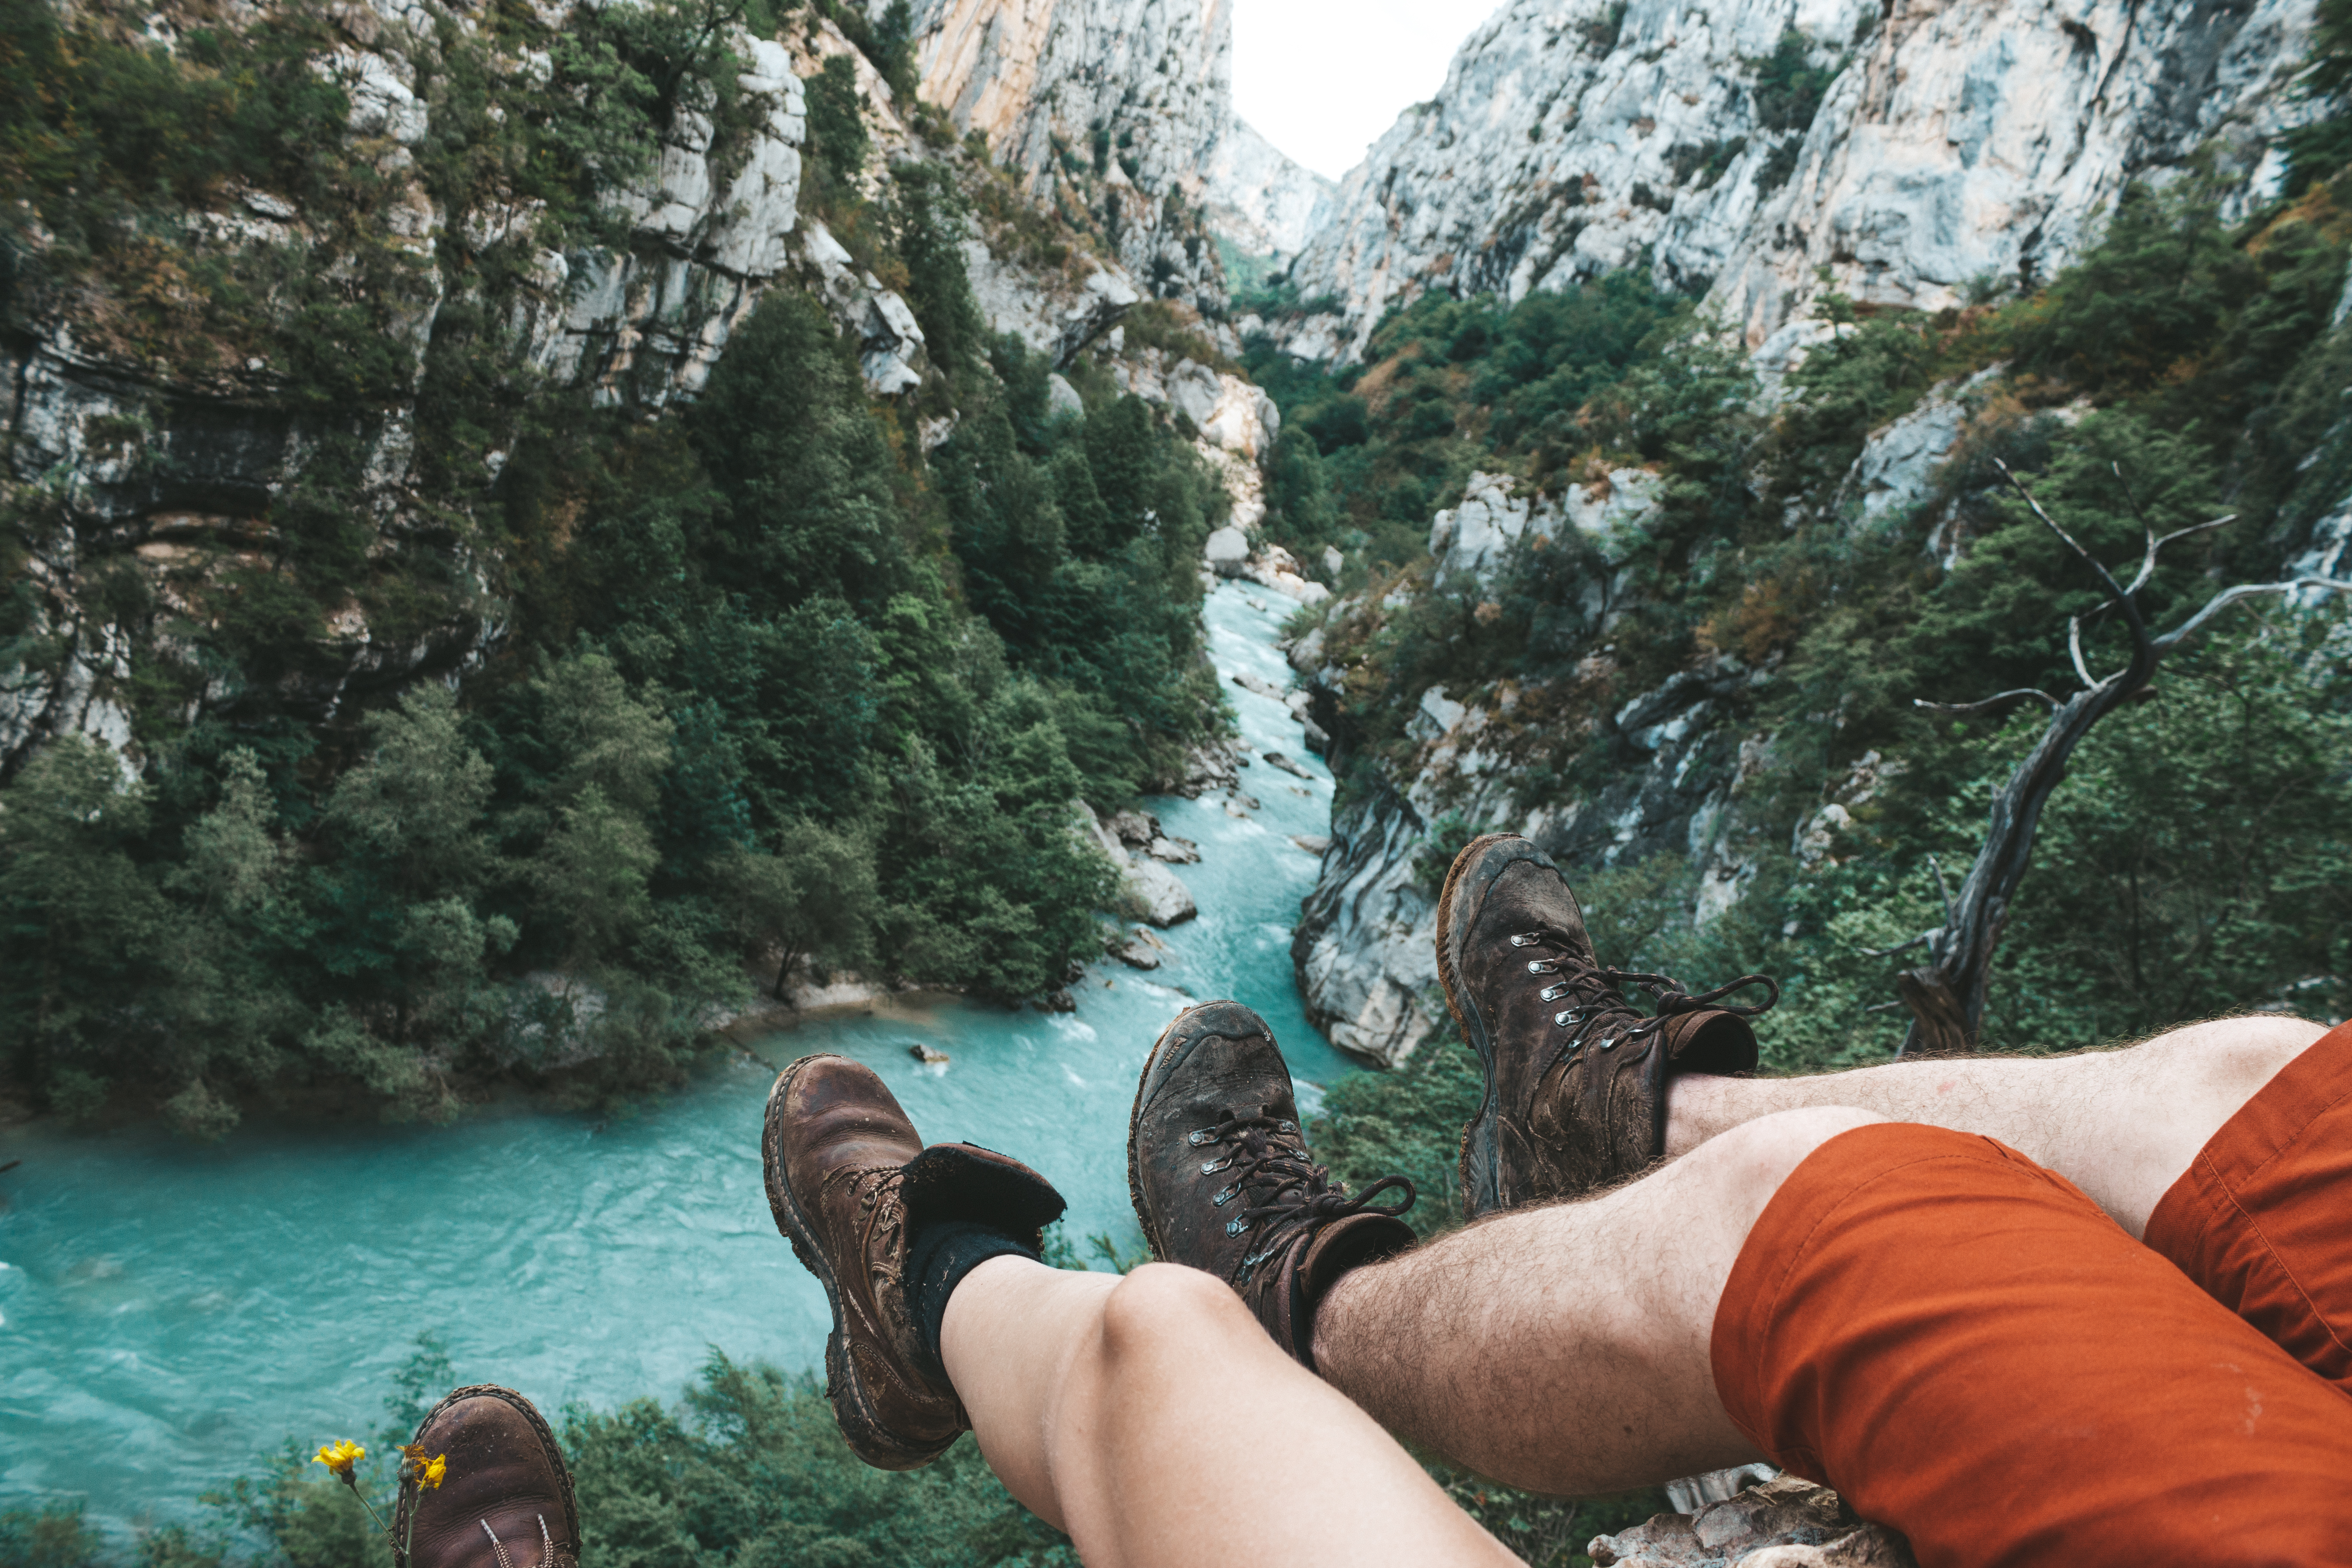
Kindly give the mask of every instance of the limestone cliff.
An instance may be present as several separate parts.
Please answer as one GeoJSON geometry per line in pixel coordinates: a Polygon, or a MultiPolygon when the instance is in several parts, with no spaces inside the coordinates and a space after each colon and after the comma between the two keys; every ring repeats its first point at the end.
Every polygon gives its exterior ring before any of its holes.
{"type": "Polygon", "coordinates": [[[1341,186],[1336,216],[1310,241],[1290,272],[1301,300],[1337,294],[1341,310],[1286,326],[1292,348],[1315,357],[1352,356],[1382,312],[1428,289],[1517,297],[1618,268],[1645,266],[1663,285],[1703,294],[1757,346],[1801,313],[1821,276],[1856,300],[1931,309],[1964,301],[1973,288],[2049,276],[2080,250],[2100,210],[2127,181],[2178,167],[2210,144],[2252,195],[2273,189],[2284,164],[2266,140],[2306,109],[2287,91],[2311,18],[2311,0],[2015,1],[1976,6],[1900,0],[1885,8],[1842,0],[1746,0],[1706,13],[1658,0],[1512,0],[1464,43],[1436,99],[1408,110],[1341,186]]]}
{"type": "Polygon", "coordinates": [[[1293,257],[1333,217],[1338,189],[1330,181],[1289,159],[1246,122],[1235,118],[1216,145],[1205,168],[1211,228],[1245,251],[1254,255],[1293,257]]]}
{"type": "MultiPolygon", "coordinates": [[[[317,479],[321,448],[349,452],[350,493],[373,531],[374,553],[439,584],[422,610],[388,627],[356,599],[258,685],[218,670],[186,692],[180,723],[205,712],[285,711],[309,723],[332,720],[354,699],[475,668],[500,637],[509,612],[463,518],[491,513],[504,449],[453,472],[450,453],[418,451],[419,405],[436,333],[478,332],[485,311],[504,329],[494,374],[651,414],[701,389],[737,327],[769,289],[799,289],[819,299],[856,347],[869,391],[883,398],[909,395],[936,376],[910,308],[803,201],[809,79],[837,58],[850,62],[866,153],[847,176],[870,194],[886,189],[894,163],[935,159],[976,190],[993,177],[956,147],[926,144],[914,113],[836,26],[811,16],[764,39],[736,30],[726,47],[732,81],[685,80],[644,173],[594,195],[603,215],[600,243],[542,244],[546,202],[518,199],[493,181],[467,205],[446,206],[419,164],[451,141],[424,88],[469,48],[490,63],[486,114],[526,116],[558,68],[545,54],[492,58],[464,10],[440,19],[389,1],[341,9],[311,67],[349,100],[341,152],[373,186],[373,205],[355,220],[305,209],[298,194],[242,185],[186,212],[162,252],[177,269],[300,266],[329,279],[379,265],[384,279],[364,305],[394,362],[356,417],[311,414],[278,332],[232,345],[199,295],[175,298],[179,334],[133,340],[119,325],[142,305],[123,281],[91,276],[41,290],[53,261],[37,227],[17,280],[22,330],[0,337],[0,424],[6,435],[5,500],[47,520],[27,529],[26,578],[37,589],[18,665],[0,684],[0,773],[12,773],[44,738],[76,731],[101,739],[136,766],[141,751],[128,686],[160,630],[132,630],[84,591],[95,574],[127,562],[168,621],[218,595],[220,572],[273,551],[272,502],[317,479]],[[498,266],[455,271],[453,256],[498,266]]],[[[964,247],[976,297],[990,321],[1065,363],[1142,296],[1132,278],[1075,235],[1041,248],[1036,215],[977,202],[964,247]]],[[[1089,76],[1108,103],[1126,94],[1121,68],[1151,73],[1157,59],[1110,55],[1089,76]]],[[[158,12],[146,37],[172,47],[180,28],[158,12]]],[[[1171,142],[1153,155],[1165,166],[1192,145],[1171,142]]]]}
{"type": "MultiPolygon", "coordinates": [[[[1101,225],[1118,259],[1158,297],[1181,299],[1206,312],[1223,310],[1223,275],[1202,226],[1202,174],[1230,121],[1231,16],[1222,0],[919,0],[912,9],[922,97],[946,110],[960,132],[981,133],[996,162],[1015,168],[1038,199],[1084,210],[1101,225]]],[[[877,17],[886,7],[874,0],[867,7],[877,17]]]]}

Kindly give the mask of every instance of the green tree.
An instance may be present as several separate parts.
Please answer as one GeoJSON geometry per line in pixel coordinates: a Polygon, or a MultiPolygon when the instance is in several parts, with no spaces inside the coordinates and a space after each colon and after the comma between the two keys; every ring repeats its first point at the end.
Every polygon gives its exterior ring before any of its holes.
{"type": "Polygon", "coordinates": [[[422,898],[472,892],[490,874],[492,857],[481,819],[493,785],[493,768],[465,738],[455,699],[446,689],[430,683],[410,689],[393,710],[371,716],[365,727],[373,745],[368,758],[336,782],[323,816],[329,833],[401,895],[422,898]]]}
{"type": "Polygon", "coordinates": [[[871,924],[879,906],[872,849],[858,838],[803,819],[786,828],[772,854],[740,847],[714,869],[733,930],[747,947],[774,951],[780,955],[772,994],[783,999],[792,970],[805,958],[826,967],[862,963],[872,952],[871,924]]]}
{"type": "Polygon", "coordinates": [[[645,821],[608,798],[601,785],[590,782],[559,812],[560,822],[527,870],[541,917],[564,934],[563,957],[568,966],[585,967],[599,963],[641,925],[650,913],[648,882],[659,857],[645,821]]]}
{"type": "Polygon", "coordinates": [[[149,791],[125,778],[116,754],[84,736],[68,735],[39,750],[0,797],[0,896],[6,911],[5,1006],[0,1006],[0,1028],[21,1073],[57,1090],[88,1096],[91,1079],[130,1062],[139,1047],[152,1043],[152,1027],[137,1024],[137,1005],[156,981],[169,915],[164,900],[138,864],[137,852],[148,824],[149,791]]]}

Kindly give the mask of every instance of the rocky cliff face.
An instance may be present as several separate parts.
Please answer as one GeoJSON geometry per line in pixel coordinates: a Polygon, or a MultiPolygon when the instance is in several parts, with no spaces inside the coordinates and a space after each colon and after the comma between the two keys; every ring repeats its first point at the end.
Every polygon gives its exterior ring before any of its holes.
{"type": "Polygon", "coordinates": [[[1100,224],[1119,260],[1158,297],[1182,300],[1205,312],[1223,310],[1223,275],[1201,223],[1203,174],[1230,122],[1231,17],[1223,0],[919,0],[913,10],[922,98],[945,109],[960,132],[982,133],[994,160],[1019,171],[1030,192],[1041,200],[1083,209],[1100,224]]]}
{"type": "MultiPolygon", "coordinates": [[[[1295,254],[1328,217],[1334,186],[1285,156],[1231,111],[1231,6],[1218,0],[920,0],[913,8],[923,98],[946,108],[959,131],[984,134],[993,157],[1018,169],[1032,193],[1066,208],[1083,208],[1104,226],[1123,266],[1159,297],[1181,299],[1209,314],[1223,311],[1225,279],[1205,237],[1222,235],[1252,254],[1295,254]]],[[[883,0],[866,0],[869,14],[881,16],[883,0]]]]}
{"type": "Polygon", "coordinates": [[[1336,216],[1310,240],[1291,271],[1301,299],[1337,294],[1341,310],[1288,325],[1289,346],[1308,357],[1352,356],[1383,312],[1426,289],[1521,295],[1628,266],[1645,266],[1662,285],[1702,294],[1757,347],[1801,314],[1821,277],[1856,300],[1930,309],[1963,302],[1973,289],[2049,276],[2080,250],[2098,212],[2127,181],[2178,167],[2208,144],[2251,196],[2273,188],[2284,164],[2267,140],[2306,109],[2287,90],[2311,17],[2310,0],[2169,0],[2149,6],[2108,0],[2013,0],[1977,6],[1897,0],[1885,8],[1843,0],[1747,0],[1707,13],[1660,0],[1513,0],[1464,44],[1437,98],[1408,110],[1342,184],[1336,216]]]}
{"type": "Polygon", "coordinates": [[[1235,118],[1216,145],[1204,170],[1212,228],[1253,255],[1296,256],[1334,216],[1339,188],[1331,182],[1289,159],[1244,121],[1235,118]]]}
{"type": "MultiPolygon", "coordinates": [[[[1522,832],[1561,858],[1586,864],[1632,863],[1660,850],[1687,854],[1697,869],[1702,918],[1732,901],[1753,869],[1742,851],[1764,827],[1738,812],[1738,787],[1760,758],[1761,737],[1744,737],[1738,721],[1747,694],[1771,676],[1721,656],[1622,704],[1606,721],[1643,762],[1524,812],[1514,804],[1520,786],[1508,734],[1521,695],[1508,681],[1476,694],[1425,690],[1406,731],[1416,749],[1387,784],[1354,795],[1338,811],[1318,884],[1305,903],[1291,952],[1310,1013],[1343,1050],[1388,1066],[1402,1062],[1445,1016],[1434,963],[1435,898],[1444,867],[1429,860],[1430,827],[1443,818],[1522,832]]],[[[1531,494],[1507,476],[1473,475],[1461,505],[1436,513],[1430,540],[1435,575],[1491,583],[1509,552],[1575,531],[1600,549],[1602,569],[1589,589],[1596,605],[1610,595],[1620,547],[1654,499],[1655,476],[1624,468],[1552,498],[1531,494]]],[[[1326,654],[1326,633],[1318,627],[1289,650],[1318,722],[1335,735],[1329,757],[1335,773],[1346,770],[1353,737],[1340,703],[1349,669],[1326,654]]],[[[1390,605],[1360,597],[1335,605],[1332,618],[1380,617],[1390,605]]],[[[1597,651],[1579,678],[1605,679],[1612,659],[1597,651]]]]}
{"type": "MultiPolygon", "coordinates": [[[[856,346],[869,391],[886,398],[917,389],[929,369],[921,330],[906,302],[803,205],[808,79],[836,56],[852,63],[869,151],[852,180],[878,192],[895,162],[960,154],[921,145],[908,107],[836,27],[812,18],[771,40],[737,33],[728,51],[739,64],[724,128],[710,84],[687,82],[643,178],[601,193],[619,243],[554,249],[534,242],[544,204],[490,196],[454,211],[438,202],[416,165],[437,127],[421,82],[476,35],[463,10],[443,37],[425,12],[385,3],[340,11],[332,46],[314,66],[348,94],[347,155],[385,185],[377,232],[340,233],[286,194],[245,187],[221,210],[189,210],[180,243],[198,258],[297,257],[325,276],[359,266],[353,251],[382,245],[398,260],[396,302],[383,313],[408,370],[356,423],[304,414],[280,366],[260,353],[139,354],[101,330],[125,309],[87,287],[0,341],[0,405],[10,504],[39,512],[25,568],[38,598],[26,636],[34,656],[0,680],[0,774],[9,773],[46,738],[75,731],[101,739],[135,766],[141,751],[127,687],[159,631],[117,619],[83,589],[120,562],[140,575],[140,598],[171,616],[216,614],[221,574],[277,548],[264,516],[315,468],[321,443],[356,444],[354,504],[374,527],[379,555],[412,561],[444,585],[437,613],[387,629],[354,601],[260,689],[220,673],[188,692],[178,721],[256,704],[312,723],[331,721],[351,699],[473,668],[499,637],[507,613],[456,516],[484,505],[507,454],[491,450],[452,495],[446,473],[428,483],[416,436],[427,353],[446,313],[486,308],[476,276],[460,282],[445,258],[505,250],[520,278],[487,308],[503,316],[512,347],[501,369],[652,413],[700,390],[738,326],[770,289],[802,289],[821,301],[856,346]]],[[[1122,268],[1077,249],[1043,256],[1011,218],[977,212],[965,247],[977,297],[990,321],[1065,363],[1142,296],[1122,268]]],[[[525,112],[551,70],[545,57],[496,60],[491,113],[525,112]]],[[[1110,102],[1127,92],[1122,66],[1151,74],[1158,58],[1112,55],[1089,78],[1110,102]]],[[[166,44],[178,34],[160,13],[149,30],[166,44]]]]}

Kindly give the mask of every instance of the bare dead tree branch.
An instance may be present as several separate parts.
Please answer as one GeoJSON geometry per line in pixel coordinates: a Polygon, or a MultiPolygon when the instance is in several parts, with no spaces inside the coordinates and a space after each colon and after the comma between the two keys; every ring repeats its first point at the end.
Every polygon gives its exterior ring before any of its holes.
{"type": "Polygon", "coordinates": [[[1862,950],[1864,955],[1874,958],[1889,956],[1931,942],[1936,933],[1929,931],[1921,933],[1905,941],[1885,948],[1874,950],[1862,950]]]}
{"type": "Polygon", "coordinates": [[[2095,687],[2100,683],[2090,672],[2083,651],[2080,636],[2081,621],[2078,616],[2069,620],[2069,649],[2072,661],[2078,677],[2086,689],[2095,687]]]}
{"type": "Polygon", "coordinates": [[[1939,858],[1931,853],[1927,858],[1929,866],[1935,877],[1942,904],[1947,925],[1950,923],[1954,916],[1954,902],[1948,883],[1942,869],[1939,858]]]}
{"type": "Polygon", "coordinates": [[[2313,588],[2331,592],[2352,592],[2352,582],[2310,577],[2222,588],[2182,625],[2159,637],[2150,633],[2137,600],[2163,548],[2183,538],[2226,524],[2229,516],[2158,536],[2125,483],[2125,500],[2142,525],[2145,541],[2141,565],[2128,588],[2053,519],[2019,477],[1996,458],[1994,466],[2039,521],[2090,567],[2109,593],[2132,641],[2126,667],[2103,679],[2092,676],[2082,645],[2080,616],[2069,620],[2068,652],[2084,689],[2063,702],[2038,689],[2011,690],[1976,703],[1948,706],[1915,700],[1916,707],[1948,713],[1983,711],[2027,696],[2041,698],[2051,709],[2046,729],[1991,802],[1985,839],[1956,899],[1935,865],[1947,913],[1941,929],[1871,956],[1885,956],[1924,944],[1928,962],[1896,975],[1896,989],[1913,1019],[1898,1054],[1972,1050],[1981,1021],[1992,956],[2027,867],[2041,811],[2063,777],[2070,754],[2103,717],[2144,691],[2159,660],[2207,629],[2222,611],[2243,599],[2313,588]]]}
{"type": "Polygon", "coordinates": [[[2179,530],[2159,538],[2129,486],[2118,462],[2110,462],[2127,507],[2143,529],[2146,543],[2142,563],[2129,590],[2136,593],[2151,578],[2160,552],[2165,546],[2193,534],[2223,526],[2236,520],[2235,513],[2179,530]]]}
{"type": "Polygon", "coordinates": [[[2304,577],[2269,584],[2235,585],[2219,593],[2188,622],[2156,641],[2156,651],[2161,657],[2202,632],[2214,616],[2231,605],[2243,599],[2264,595],[2292,593],[2305,587],[2341,593],[2352,591],[2352,581],[2317,577],[2304,577]]]}
{"type": "Polygon", "coordinates": [[[1950,715],[1966,715],[1992,710],[2020,699],[2030,697],[2037,699],[2053,710],[2061,705],[2059,700],[2038,689],[2018,689],[2000,693],[1976,702],[1958,704],[1937,703],[1916,698],[1912,705],[1922,710],[1950,715]]]}

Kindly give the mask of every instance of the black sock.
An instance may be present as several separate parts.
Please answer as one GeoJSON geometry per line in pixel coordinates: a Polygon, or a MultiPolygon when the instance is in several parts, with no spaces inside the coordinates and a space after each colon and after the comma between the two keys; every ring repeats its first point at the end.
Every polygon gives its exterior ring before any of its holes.
{"type": "Polygon", "coordinates": [[[948,1382],[940,1349],[944,1317],[950,1297],[967,1274],[979,1264],[998,1256],[1015,1255],[1038,1262],[1038,1253],[999,1230],[969,1220],[936,1220],[919,1226],[909,1242],[903,1284],[908,1310],[918,1331],[919,1371],[942,1384],[948,1382]]]}

